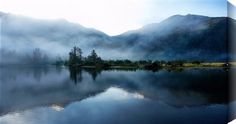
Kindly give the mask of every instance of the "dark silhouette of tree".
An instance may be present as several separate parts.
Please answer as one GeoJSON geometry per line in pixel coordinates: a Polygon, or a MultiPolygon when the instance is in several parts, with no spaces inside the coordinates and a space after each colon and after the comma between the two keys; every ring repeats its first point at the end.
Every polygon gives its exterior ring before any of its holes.
{"type": "Polygon", "coordinates": [[[144,66],[144,68],[148,70],[152,70],[154,72],[158,71],[161,67],[161,62],[159,61],[155,61],[152,63],[144,66]]]}
{"type": "Polygon", "coordinates": [[[60,66],[58,65],[62,65],[65,64],[61,57],[59,55],[58,57],[57,55],[56,60],[54,64],[60,66]]]}
{"type": "Polygon", "coordinates": [[[26,55],[26,62],[28,59],[28,64],[34,64],[36,65],[41,64],[39,65],[44,64],[48,64],[49,62],[49,56],[48,58],[47,54],[43,54],[43,53],[39,48],[35,48],[32,52],[32,54],[30,55],[26,55]]]}
{"type": "Polygon", "coordinates": [[[37,48],[33,50],[32,61],[34,64],[38,64],[41,63],[42,59],[42,54],[40,49],[38,48],[37,48]]]}
{"type": "Polygon", "coordinates": [[[95,51],[96,50],[92,50],[91,54],[87,57],[87,61],[88,63],[94,65],[99,64],[103,61],[102,60],[97,54],[95,51]]]}
{"type": "Polygon", "coordinates": [[[70,66],[74,66],[82,64],[82,50],[78,47],[74,46],[76,47],[73,47],[73,48],[69,54],[69,64],[70,66]]]}
{"type": "Polygon", "coordinates": [[[47,54],[43,54],[42,57],[41,64],[49,64],[49,60],[50,62],[49,58],[47,54]]]}
{"type": "Polygon", "coordinates": [[[182,65],[186,62],[182,60],[178,60],[176,61],[171,61],[167,62],[167,65],[173,67],[179,67],[184,66],[182,65]]]}
{"type": "Polygon", "coordinates": [[[201,61],[193,61],[190,63],[194,64],[198,64],[198,65],[202,63],[201,61]]]}

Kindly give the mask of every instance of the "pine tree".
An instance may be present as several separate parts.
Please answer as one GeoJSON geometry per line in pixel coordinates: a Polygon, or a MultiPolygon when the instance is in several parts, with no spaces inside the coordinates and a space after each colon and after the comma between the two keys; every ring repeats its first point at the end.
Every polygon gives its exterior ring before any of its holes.
{"type": "Polygon", "coordinates": [[[82,50],[78,47],[74,46],[70,53],[69,54],[69,65],[72,66],[82,64],[82,50]]]}
{"type": "Polygon", "coordinates": [[[89,62],[90,63],[94,65],[100,63],[101,62],[101,58],[99,57],[98,56],[96,52],[94,51],[96,50],[92,50],[91,54],[87,57],[87,59],[89,62]]]}

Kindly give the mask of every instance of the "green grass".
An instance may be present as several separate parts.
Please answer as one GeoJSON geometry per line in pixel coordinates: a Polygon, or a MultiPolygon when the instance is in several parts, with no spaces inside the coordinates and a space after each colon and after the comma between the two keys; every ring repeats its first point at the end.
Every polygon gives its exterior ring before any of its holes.
{"type": "MultiPolygon", "coordinates": [[[[186,62],[188,63],[183,63],[183,65],[181,66],[172,66],[164,65],[159,68],[162,69],[160,68],[165,69],[170,69],[185,68],[205,68],[209,67],[214,68],[225,67],[224,64],[226,63],[220,62],[211,62],[195,63],[190,63],[186,62]]],[[[145,69],[144,66],[145,65],[138,65],[140,66],[134,65],[135,66],[131,65],[123,65],[125,66],[121,65],[115,65],[111,66],[107,67],[109,68],[104,68],[101,66],[80,66],[83,68],[105,69],[118,69],[123,70],[130,69],[134,70],[133,69],[137,70],[135,69],[145,69]]],[[[230,62],[229,64],[234,67],[236,67],[236,62],[230,62]]]]}
{"type": "Polygon", "coordinates": [[[225,63],[221,62],[205,62],[203,63],[197,64],[189,63],[185,63],[184,62],[183,67],[223,67],[225,63]]]}

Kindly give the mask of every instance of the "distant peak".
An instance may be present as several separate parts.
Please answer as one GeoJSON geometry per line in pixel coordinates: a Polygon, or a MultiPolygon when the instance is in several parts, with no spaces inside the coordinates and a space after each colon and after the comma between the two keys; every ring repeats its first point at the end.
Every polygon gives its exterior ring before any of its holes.
{"type": "Polygon", "coordinates": [[[180,18],[185,16],[183,15],[178,14],[176,15],[171,16],[168,18],[180,18]]]}
{"type": "Polygon", "coordinates": [[[190,14],[184,15],[176,14],[178,15],[174,15],[169,18],[178,18],[183,17],[181,18],[186,17],[201,17],[208,18],[208,16],[198,15],[194,14],[190,14]]]}
{"type": "Polygon", "coordinates": [[[208,18],[208,16],[201,15],[193,14],[187,14],[186,17],[201,17],[208,18]]]}
{"type": "Polygon", "coordinates": [[[186,20],[187,18],[187,20],[202,19],[208,19],[209,17],[208,16],[198,15],[193,14],[181,15],[178,14],[176,15],[171,16],[165,20],[165,21],[169,20],[167,21],[175,21],[186,20]]]}

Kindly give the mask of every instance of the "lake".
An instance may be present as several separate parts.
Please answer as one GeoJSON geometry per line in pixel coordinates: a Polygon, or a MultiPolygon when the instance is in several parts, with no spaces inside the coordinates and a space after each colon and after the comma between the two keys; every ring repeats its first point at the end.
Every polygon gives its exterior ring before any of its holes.
{"type": "Polygon", "coordinates": [[[83,69],[68,69],[67,67],[43,66],[13,66],[9,67],[1,67],[0,98],[0,123],[3,124],[224,124],[228,122],[229,117],[228,70],[220,68],[199,68],[172,70],[160,70],[155,72],[142,70],[105,70],[83,69]]]}

